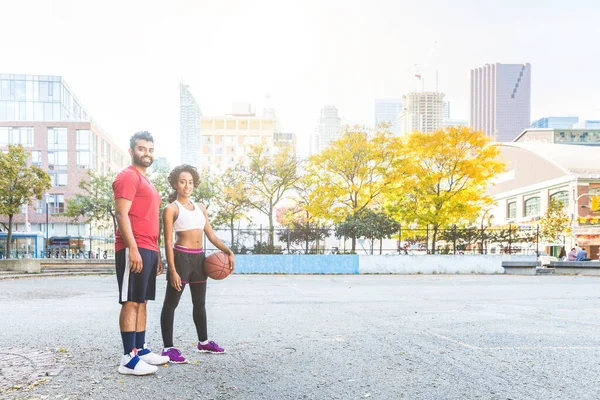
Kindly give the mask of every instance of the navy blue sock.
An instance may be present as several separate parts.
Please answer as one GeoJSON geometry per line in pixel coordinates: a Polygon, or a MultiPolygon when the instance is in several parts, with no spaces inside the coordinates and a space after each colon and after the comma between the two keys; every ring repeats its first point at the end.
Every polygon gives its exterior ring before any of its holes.
{"type": "Polygon", "coordinates": [[[134,331],[132,332],[121,332],[122,339],[123,343],[124,354],[129,354],[136,346],[136,332],[134,331]]]}
{"type": "Polygon", "coordinates": [[[136,332],[135,341],[136,350],[137,349],[143,349],[143,347],[145,343],[145,331],[140,331],[142,332],[136,332]]]}

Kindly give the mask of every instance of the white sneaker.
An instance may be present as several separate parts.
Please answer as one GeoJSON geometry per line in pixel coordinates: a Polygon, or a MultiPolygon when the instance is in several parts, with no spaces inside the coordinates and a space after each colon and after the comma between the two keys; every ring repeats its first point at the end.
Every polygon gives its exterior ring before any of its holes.
{"type": "Polygon", "coordinates": [[[141,376],[155,373],[158,369],[156,366],[150,365],[144,361],[137,355],[137,351],[134,349],[131,353],[122,356],[121,362],[118,371],[120,374],[141,376]]]}
{"type": "Polygon", "coordinates": [[[151,352],[151,350],[147,348],[146,344],[144,344],[143,349],[138,349],[137,354],[141,360],[148,364],[155,365],[160,365],[169,363],[170,359],[169,356],[162,356],[151,352]]]}

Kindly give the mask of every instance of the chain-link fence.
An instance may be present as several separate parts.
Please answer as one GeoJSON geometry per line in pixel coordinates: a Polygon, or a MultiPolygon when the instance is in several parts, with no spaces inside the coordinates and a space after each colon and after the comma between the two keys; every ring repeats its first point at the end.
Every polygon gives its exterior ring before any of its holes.
{"type": "MultiPolygon", "coordinates": [[[[481,227],[463,228],[453,227],[436,231],[430,227],[422,228],[401,228],[390,237],[380,239],[376,237],[369,238],[359,237],[353,239],[348,237],[336,237],[334,228],[304,229],[275,228],[272,232],[267,228],[226,230],[222,229],[215,229],[216,234],[237,254],[347,254],[351,253],[364,254],[538,254],[544,251],[546,244],[541,241],[538,226],[509,225],[501,228],[491,228],[481,227]],[[354,251],[352,244],[354,240],[354,251]]],[[[205,248],[209,251],[215,247],[206,240],[205,248]]]]}

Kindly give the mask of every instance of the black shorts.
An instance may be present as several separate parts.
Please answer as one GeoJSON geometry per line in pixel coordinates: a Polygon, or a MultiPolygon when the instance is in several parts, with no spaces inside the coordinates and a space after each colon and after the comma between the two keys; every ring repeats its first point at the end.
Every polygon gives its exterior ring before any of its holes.
{"type": "MultiPolygon", "coordinates": [[[[188,249],[178,246],[174,246],[174,258],[175,268],[181,280],[182,284],[204,283],[207,279],[207,275],[204,271],[203,264],[205,257],[205,255],[203,251],[199,249],[188,249]]],[[[168,272],[167,274],[167,280],[168,278],[168,272]]]]}
{"type": "Polygon", "coordinates": [[[156,278],[158,263],[158,254],[156,251],[140,248],[138,249],[142,259],[142,271],[138,273],[132,273],[130,270],[129,249],[118,250],[115,254],[116,272],[119,289],[119,303],[130,302],[143,303],[147,300],[155,300],[156,278]]]}

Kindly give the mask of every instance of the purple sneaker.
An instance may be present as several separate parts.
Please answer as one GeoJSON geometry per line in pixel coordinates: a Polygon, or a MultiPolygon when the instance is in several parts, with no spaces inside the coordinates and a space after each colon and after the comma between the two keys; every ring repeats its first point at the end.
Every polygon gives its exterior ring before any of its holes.
{"type": "Polygon", "coordinates": [[[214,341],[209,341],[206,345],[202,345],[199,341],[197,346],[198,352],[205,353],[213,353],[220,354],[225,352],[225,350],[217,345],[214,341]]]}
{"type": "Polygon", "coordinates": [[[188,362],[185,357],[181,354],[180,350],[177,349],[173,347],[172,348],[164,349],[162,351],[162,356],[168,356],[171,363],[186,363],[188,362]]]}

